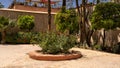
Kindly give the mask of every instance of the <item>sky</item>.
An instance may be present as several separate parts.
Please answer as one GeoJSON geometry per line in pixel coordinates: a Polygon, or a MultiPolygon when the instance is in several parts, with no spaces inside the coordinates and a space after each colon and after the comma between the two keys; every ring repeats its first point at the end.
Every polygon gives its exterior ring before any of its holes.
{"type": "Polygon", "coordinates": [[[0,1],[4,6],[5,7],[7,8],[12,2],[14,0],[0,0],[0,1]]]}
{"type": "MultiPolygon", "coordinates": [[[[9,6],[12,2],[14,0],[0,0],[0,1],[4,6],[5,8],[9,7],[9,6]]],[[[91,1],[93,0],[88,0],[91,1]]]]}

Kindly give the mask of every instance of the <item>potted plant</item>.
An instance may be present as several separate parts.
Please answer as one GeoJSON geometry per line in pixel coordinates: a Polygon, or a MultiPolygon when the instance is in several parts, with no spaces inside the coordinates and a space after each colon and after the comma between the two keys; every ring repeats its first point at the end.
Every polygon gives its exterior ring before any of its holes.
{"type": "Polygon", "coordinates": [[[71,10],[66,10],[65,8],[61,8],[63,9],[55,16],[55,21],[56,27],[61,34],[52,33],[48,32],[50,33],[45,33],[38,35],[34,36],[32,40],[33,43],[39,44],[38,46],[42,48],[42,50],[36,51],[31,52],[28,54],[31,58],[41,60],[65,60],[78,58],[82,56],[80,53],[81,52],[75,51],[71,51],[70,49],[75,46],[76,41],[76,37],[73,35],[69,35],[71,34],[75,34],[73,33],[77,32],[78,24],[78,19],[77,21],[78,17],[76,15],[75,11],[71,10]],[[70,34],[66,34],[66,29],[69,33],[70,34]]]}

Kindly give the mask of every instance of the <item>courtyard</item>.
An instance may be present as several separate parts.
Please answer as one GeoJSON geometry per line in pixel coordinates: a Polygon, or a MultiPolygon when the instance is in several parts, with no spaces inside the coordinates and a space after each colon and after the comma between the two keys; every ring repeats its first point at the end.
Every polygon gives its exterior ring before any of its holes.
{"type": "Polygon", "coordinates": [[[60,61],[48,61],[34,60],[30,58],[28,58],[30,57],[26,54],[31,51],[41,49],[37,46],[30,45],[26,44],[12,45],[5,44],[7,45],[0,45],[0,68],[120,68],[120,55],[109,53],[104,52],[96,51],[86,49],[76,48],[72,48],[81,52],[83,56],[82,58],[70,60],[60,61]]]}

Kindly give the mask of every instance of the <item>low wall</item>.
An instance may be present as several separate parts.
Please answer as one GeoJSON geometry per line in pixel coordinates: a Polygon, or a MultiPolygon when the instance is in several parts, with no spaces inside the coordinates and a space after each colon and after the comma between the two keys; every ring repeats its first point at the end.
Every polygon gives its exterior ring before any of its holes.
{"type": "MultiPolygon", "coordinates": [[[[105,38],[106,36],[105,41],[105,45],[106,45],[110,47],[114,45],[118,45],[116,44],[120,43],[120,29],[115,29],[117,30],[111,30],[105,31],[105,38]]],[[[96,43],[98,45],[103,45],[103,37],[104,37],[103,33],[104,35],[103,30],[98,30],[94,32],[92,36],[92,43],[96,43]]]]}

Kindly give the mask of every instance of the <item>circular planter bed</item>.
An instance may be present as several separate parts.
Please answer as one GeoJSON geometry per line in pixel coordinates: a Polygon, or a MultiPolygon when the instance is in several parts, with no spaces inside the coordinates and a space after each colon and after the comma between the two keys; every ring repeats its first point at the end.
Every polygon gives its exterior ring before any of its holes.
{"type": "Polygon", "coordinates": [[[50,54],[44,54],[41,52],[37,50],[35,51],[29,52],[28,54],[30,58],[38,60],[42,60],[55,61],[65,60],[76,59],[82,57],[81,53],[78,51],[72,51],[72,53],[68,54],[60,54],[56,55],[50,54]]]}

